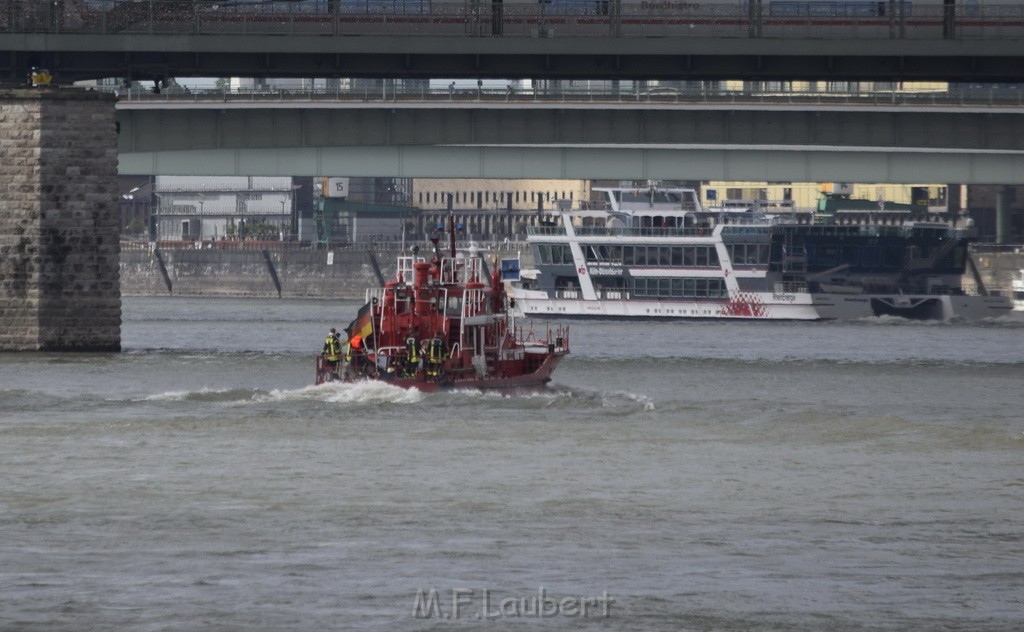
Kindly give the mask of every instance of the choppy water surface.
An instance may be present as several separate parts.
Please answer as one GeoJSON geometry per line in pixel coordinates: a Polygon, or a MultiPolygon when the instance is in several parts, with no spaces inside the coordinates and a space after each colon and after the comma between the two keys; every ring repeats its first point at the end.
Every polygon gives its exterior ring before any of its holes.
{"type": "Polygon", "coordinates": [[[1024,469],[1024,317],[976,324],[920,324],[885,319],[850,323],[572,323],[572,353],[549,390],[501,396],[462,391],[425,395],[376,384],[312,387],[314,354],[328,326],[345,326],[357,307],[354,303],[169,298],[125,300],[122,355],[0,354],[0,628],[7,630],[419,630],[470,629],[735,630],[1014,630],[1024,617],[1024,469]]]}

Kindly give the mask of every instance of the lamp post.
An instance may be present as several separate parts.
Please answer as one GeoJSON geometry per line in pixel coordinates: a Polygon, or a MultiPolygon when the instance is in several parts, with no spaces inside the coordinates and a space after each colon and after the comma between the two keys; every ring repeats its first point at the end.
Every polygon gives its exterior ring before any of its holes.
{"type": "Polygon", "coordinates": [[[282,199],[280,202],[282,209],[281,214],[277,222],[279,230],[279,239],[282,243],[284,240],[284,219],[286,212],[286,200],[282,199]]]}
{"type": "Polygon", "coordinates": [[[200,242],[204,241],[203,240],[203,220],[204,212],[205,194],[201,193],[199,195],[199,206],[198,229],[198,237],[200,242]]]}

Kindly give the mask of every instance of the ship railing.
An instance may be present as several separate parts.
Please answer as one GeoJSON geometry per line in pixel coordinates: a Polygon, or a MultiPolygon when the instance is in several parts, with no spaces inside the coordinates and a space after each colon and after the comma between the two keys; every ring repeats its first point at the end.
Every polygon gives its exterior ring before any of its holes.
{"type": "Polygon", "coordinates": [[[393,346],[377,347],[375,354],[375,362],[378,370],[386,371],[390,368],[397,369],[399,361],[403,360],[406,356],[406,351],[404,347],[393,346]]]}
{"type": "Polygon", "coordinates": [[[775,293],[806,293],[808,290],[808,285],[804,282],[776,282],[773,289],[775,293]]]}
{"type": "Polygon", "coordinates": [[[544,345],[549,352],[563,352],[569,350],[569,325],[561,324],[553,327],[546,325],[542,332],[538,332],[533,319],[519,320],[514,329],[514,339],[523,347],[544,345]]]}
{"type": "Polygon", "coordinates": [[[462,314],[464,324],[466,318],[484,315],[487,313],[486,291],[482,289],[467,289],[464,294],[462,314]]]}
{"type": "Polygon", "coordinates": [[[440,283],[445,284],[455,284],[467,282],[473,280],[481,282],[485,280],[483,273],[482,259],[476,255],[472,257],[455,257],[457,258],[446,257],[441,260],[440,283]]]}
{"type": "Polygon", "coordinates": [[[365,295],[365,301],[368,303],[375,302],[373,301],[379,302],[383,299],[385,290],[382,288],[375,287],[373,288],[367,288],[365,295]]]}
{"type": "Polygon", "coordinates": [[[615,300],[628,300],[630,297],[630,293],[625,290],[602,290],[598,292],[600,299],[615,300]]]}
{"type": "Polygon", "coordinates": [[[396,278],[401,278],[404,282],[412,284],[414,278],[414,263],[426,261],[423,257],[400,255],[397,259],[397,263],[396,278]]]}

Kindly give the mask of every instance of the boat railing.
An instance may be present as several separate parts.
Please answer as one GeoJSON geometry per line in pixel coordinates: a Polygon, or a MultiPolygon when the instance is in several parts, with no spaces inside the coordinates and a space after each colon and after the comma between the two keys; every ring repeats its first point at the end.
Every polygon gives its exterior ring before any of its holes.
{"type": "Polygon", "coordinates": [[[569,326],[565,324],[559,324],[553,328],[548,324],[540,335],[532,319],[521,319],[515,324],[514,338],[521,346],[540,345],[546,345],[548,350],[554,352],[564,352],[569,350],[569,326]]]}
{"type": "Polygon", "coordinates": [[[375,363],[379,371],[380,370],[386,371],[390,368],[397,368],[398,360],[404,360],[406,353],[405,347],[391,346],[377,348],[375,354],[375,363]]]}
{"type": "Polygon", "coordinates": [[[774,293],[806,293],[808,290],[808,285],[804,282],[776,282],[774,285],[774,293]]]}
{"type": "Polygon", "coordinates": [[[768,234],[769,230],[768,226],[763,224],[758,226],[752,225],[734,224],[730,223],[723,228],[723,234],[738,235],[761,235],[768,234]]]}
{"type": "Polygon", "coordinates": [[[407,282],[411,283],[414,278],[414,263],[425,261],[422,257],[403,255],[397,257],[397,265],[396,278],[400,278],[407,282]]]}
{"type": "Polygon", "coordinates": [[[487,313],[486,291],[482,289],[465,289],[462,313],[462,322],[465,323],[465,318],[483,315],[487,313]]]}
{"type": "MultiPolygon", "coordinates": [[[[704,237],[711,235],[713,229],[706,227],[612,227],[578,226],[574,228],[577,236],[584,237],[704,237]]],[[[528,236],[566,236],[565,227],[538,226],[536,227],[528,227],[528,236]]]]}
{"type": "Polygon", "coordinates": [[[376,287],[366,288],[365,299],[366,303],[379,302],[384,298],[385,288],[376,287]]]}

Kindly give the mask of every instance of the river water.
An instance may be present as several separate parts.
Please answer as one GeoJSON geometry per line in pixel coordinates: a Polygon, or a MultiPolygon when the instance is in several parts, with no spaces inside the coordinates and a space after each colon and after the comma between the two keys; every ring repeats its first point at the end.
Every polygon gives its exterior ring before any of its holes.
{"type": "Polygon", "coordinates": [[[712,630],[1016,630],[1024,615],[1024,316],[977,324],[924,324],[885,319],[846,323],[571,323],[572,352],[547,390],[503,396],[462,391],[426,395],[377,384],[313,386],[313,358],[328,327],[348,324],[358,305],[353,302],[126,297],[121,355],[0,354],[0,630],[445,630],[449,629],[712,630]]]}

